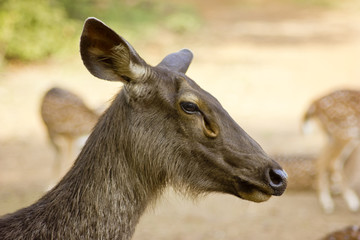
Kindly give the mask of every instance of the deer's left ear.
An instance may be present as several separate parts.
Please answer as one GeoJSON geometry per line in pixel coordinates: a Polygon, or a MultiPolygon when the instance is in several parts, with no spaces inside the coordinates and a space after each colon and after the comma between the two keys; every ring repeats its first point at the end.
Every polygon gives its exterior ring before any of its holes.
{"type": "Polygon", "coordinates": [[[117,81],[121,81],[126,84],[127,83],[140,81],[146,78],[146,74],[149,68],[145,61],[138,55],[134,49],[128,42],[99,20],[95,18],[88,18],[85,22],[80,42],[80,52],[84,64],[93,75],[104,80],[117,81]]]}

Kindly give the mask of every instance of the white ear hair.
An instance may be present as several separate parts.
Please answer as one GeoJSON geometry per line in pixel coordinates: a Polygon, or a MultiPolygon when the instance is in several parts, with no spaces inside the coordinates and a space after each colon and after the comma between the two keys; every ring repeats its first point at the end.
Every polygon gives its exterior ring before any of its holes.
{"type": "Polygon", "coordinates": [[[142,65],[140,65],[131,61],[130,60],[129,69],[134,77],[138,79],[142,78],[147,75],[147,69],[149,68],[147,68],[142,65]]]}

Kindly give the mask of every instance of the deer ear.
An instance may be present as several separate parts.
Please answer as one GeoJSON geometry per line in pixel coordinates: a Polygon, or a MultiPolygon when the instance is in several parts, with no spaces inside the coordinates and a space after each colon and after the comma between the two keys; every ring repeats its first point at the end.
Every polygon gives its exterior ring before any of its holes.
{"type": "Polygon", "coordinates": [[[91,74],[101,79],[113,81],[121,81],[125,83],[132,81],[137,81],[144,79],[148,66],[145,62],[136,52],[128,42],[99,20],[95,18],[88,18],[85,22],[80,42],[80,51],[83,62],[91,74]]]}
{"type": "Polygon", "coordinates": [[[165,67],[169,69],[170,70],[180,72],[185,74],[193,58],[193,55],[191,51],[187,49],[183,49],[179,51],[168,55],[156,66],[159,67],[165,67]]]}

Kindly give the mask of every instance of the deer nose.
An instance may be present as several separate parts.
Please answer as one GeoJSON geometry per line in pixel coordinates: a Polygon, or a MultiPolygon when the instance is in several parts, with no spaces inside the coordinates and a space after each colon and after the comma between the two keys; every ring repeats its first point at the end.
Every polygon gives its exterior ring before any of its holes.
{"type": "Polygon", "coordinates": [[[287,184],[287,179],[288,175],[287,174],[284,170],[280,169],[275,169],[269,168],[266,174],[266,177],[270,186],[273,190],[274,191],[273,195],[278,196],[282,195],[286,188],[287,184]]]}

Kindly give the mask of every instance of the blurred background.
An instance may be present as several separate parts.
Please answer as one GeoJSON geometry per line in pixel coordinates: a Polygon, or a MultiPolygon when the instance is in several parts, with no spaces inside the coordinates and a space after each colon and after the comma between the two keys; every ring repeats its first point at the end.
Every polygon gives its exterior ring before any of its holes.
{"type": "MultiPolygon", "coordinates": [[[[0,0],[0,216],[32,203],[43,194],[51,176],[55,154],[48,142],[46,131],[40,116],[40,103],[45,92],[52,86],[63,87],[76,93],[92,108],[107,106],[120,87],[120,83],[102,81],[90,75],[81,62],[78,44],[84,20],[90,16],[99,18],[130,42],[141,56],[151,65],[156,65],[167,54],[186,47],[193,51],[194,58],[187,75],[216,97],[235,120],[270,154],[318,154],[327,139],[319,129],[309,136],[302,135],[300,129],[303,114],[313,100],[333,90],[341,88],[360,89],[360,1],[356,0],[181,0],[169,1],[127,0],[0,0]]],[[[242,201],[231,196],[212,194],[195,202],[168,191],[156,207],[147,211],[137,228],[134,239],[214,240],[257,239],[318,239],[329,232],[351,224],[360,224],[360,213],[351,213],[341,199],[336,199],[337,207],[333,214],[323,214],[314,190],[290,191],[281,197],[274,197],[267,202],[259,204],[242,201]]],[[[359,176],[354,182],[355,188],[360,195],[359,176]]]]}

